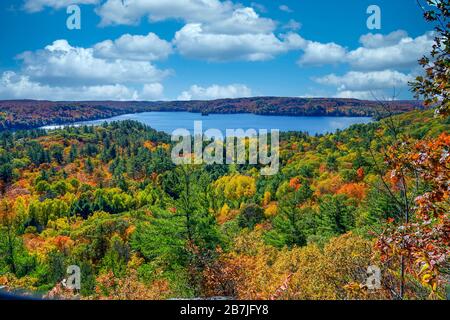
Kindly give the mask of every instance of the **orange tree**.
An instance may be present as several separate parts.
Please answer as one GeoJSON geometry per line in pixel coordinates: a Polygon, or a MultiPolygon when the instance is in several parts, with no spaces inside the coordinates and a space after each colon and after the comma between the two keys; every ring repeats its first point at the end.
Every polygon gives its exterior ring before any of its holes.
{"type": "Polygon", "coordinates": [[[430,298],[444,298],[443,294],[444,286],[448,280],[450,246],[450,220],[449,216],[450,206],[449,202],[450,158],[449,152],[450,140],[450,134],[444,133],[437,139],[432,139],[416,142],[402,142],[392,147],[387,154],[386,160],[391,168],[391,179],[394,184],[400,184],[404,190],[407,184],[413,185],[414,194],[419,194],[414,200],[414,206],[410,209],[405,221],[399,224],[391,223],[379,238],[376,247],[380,250],[382,259],[386,262],[396,257],[401,257],[402,261],[401,279],[402,285],[400,292],[400,298],[404,298],[405,290],[404,278],[406,273],[430,290],[430,298]]]}
{"type": "Polygon", "coordinates": [[[426,75],[417,77],[415,82],[411,83],[412,89],[415,93],[417,98],[424,97],[426,105],[438,105],[436,112],[447,117],[450,113],[450,0],[425,0],[431,9],[426,9],[421,5],[424,11],[424,16],[426,20],[434,25],[435,35],[434,43],[431,52],[429,56],[424,56],[419,62],[424,69],[426,75]]]}

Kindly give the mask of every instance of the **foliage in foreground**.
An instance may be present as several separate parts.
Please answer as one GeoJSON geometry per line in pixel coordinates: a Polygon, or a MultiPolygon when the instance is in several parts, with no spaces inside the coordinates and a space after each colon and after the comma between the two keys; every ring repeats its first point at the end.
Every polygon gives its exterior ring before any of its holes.
{"type": "Polygon", "coordinates": [[[283,134],[281,144],[281,170],[276,176],[259,176],[259,168],[244,165],[174,167],[170,159],[169,137],[135,122],[123,122],[95,127],[68,128],[47,133],[42,131],[6,132],[0,135],[0,180],[2,196],[0,211],[0,284],[11,290],[23,289],[51,296],[74,297],[60,285],[68,265],[79,265],[82,273],[82,286],[78,296],[91,299],[157,299],[222,295],[242,299],[399,299],[443,298],[448,280],[448,178],[448,119],[436,118],[429,111],[410,113],[366,125],[357,125],[335,134],[314,137],[299,133],[283,134]],[[371,265],[379,265],[383,272],[382,289],[374,291],[366,287],[367,269],[371,265]],[[411,238],[411,246],[405,247],[403,243],[405,235],[411,238]],[[399,199],[408,199],[408,207],[398,203],[399,199]],[[393,134],[391,128],[393,122],[399,132],[393,134]],[[420,238],[414,237],[418,234],[414,228],[421,228],[420,238]],[[405,225],[405,209],[410,217],[405,225]],[[403,181],[415,188],[404,188],[403,181]],[[410,171],[412,165],[420,172],[410,171]]]}

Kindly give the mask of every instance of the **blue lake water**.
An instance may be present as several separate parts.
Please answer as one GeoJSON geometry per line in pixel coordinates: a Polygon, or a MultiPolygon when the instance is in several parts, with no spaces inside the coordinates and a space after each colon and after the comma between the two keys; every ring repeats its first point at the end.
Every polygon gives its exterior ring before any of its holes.
{"type": "MultiPolygon", "coordinates": [[[[75,123],[70,125],[99,125],[106,122],[125,120],[135,120],[143,123],[159,131],[163,131],[170,134],[176,129],[181,128],[186,129],[193,132],[194,126],[194,121],[202,121],[203,131],[213,128],[218,129],[225,133],[226,129],[253,129],[257,130],[262,129],[277,129],[282,132],[291,131],[298,131],[307,132],[312,135],[319,134],[332,133],[339,129],[345,129],[354,124],[370,123],[373,120],[369,117],[317,117],[283,116],[267,116],[251,114],[213,114],[206,116],[199,113],[181,112],[144,112],[146,113],[127,114],[106,119],[89,121],[75,123]]],[[[61,127],[63,126],[46,126],[45,129],[52,129],[61,127]]]]}

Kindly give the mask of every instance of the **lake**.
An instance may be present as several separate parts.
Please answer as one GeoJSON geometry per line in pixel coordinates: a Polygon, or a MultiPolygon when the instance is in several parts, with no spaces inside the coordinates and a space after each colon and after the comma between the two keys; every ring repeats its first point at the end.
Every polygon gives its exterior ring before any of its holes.
{"type": "Polygon", "coordinates": [[[298,131],[307,132],[312,135],[319,134],[332,133],[339,129],[345,129],[354,124],[360,124],[372,122],[372,118],[368,117],[312,117],[290,116],[269,116],[250,114],[211,114],[207,116],[199,113],[181,112],[143,112],[145,113],[127,114],[105,119],[73,123],[69,125],[56,125],[42,127],[45,129],[54,129],[66,126],[93,125],[99,125],[106,122],[125,120],[135,120],[145,124],[159,131],[163,131],[170,134],[176,129],[183,128],[193,132],[194,125],[194,121],[202,121],[203,131],[212,128],[220,129],[224,134],[226,129],[242,129],[246,130],[251,128],[256,130],[263,129],[277,129],[282,132],[291,131],[298,131]]]}

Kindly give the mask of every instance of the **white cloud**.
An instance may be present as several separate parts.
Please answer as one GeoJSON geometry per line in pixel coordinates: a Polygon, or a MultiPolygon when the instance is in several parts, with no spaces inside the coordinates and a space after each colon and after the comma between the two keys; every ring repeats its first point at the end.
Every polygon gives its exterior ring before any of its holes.
{"type": "Polygon", "coordinates": [[[145,84],[142,89],[139,95],[139,99],[142,100],[148,100],[159,99],[163,97],[163,93],[164,89],[163,85],[159,83],[152,83],[150,84],[145,84]]]}
{"type": "Polygon", "coordinates": [[[404,88],[408,85],[406,84],[413,79],[412,75],[406,74],[392,70],[385,70],[383,71],[365,72],[351,71],[342,76],[339,76],[332,74],[322,77],[314,79],[317,83],[336,87],[337,91],[336,97],[348,98],[372,99],[375,97],[380,98],[378,97],[386,96],[386,91],[392,91],[404,88]]]}
{"type": "Polygon", "coordinates": [[[160,83],[144,84],[140,91],[120,84],[108,85],[82,86],[73,86],[69,87],[57,86],[51,86],[46,84],[42,84],[30,80],[28,76],[18,74],[11,71],[5,71],[0,78],[0,99],[29,99],[52,100],[121,100],[148,100],[161,99],[163,95],[163,87],[160,83]]]}
{"type": "Polygon", "coordinates": [[[294,11],[292,10],[286,5],[280,5],[279,8],[280,10],[288,13],[292,13],[294,11]]]}
{"type": "Polygon", "coordinates": [[[290,33],[280,35],[280,37],[283,41],[283,43],[285,46],[287,50],[297,50],[302,49],[304,50],[307,46],[311,42],[303,38],[298,34],[297,33],[289,32],[290,33]]]}
{"type": "Polygon", "coordinates": [[[183,101],[192,100],[208,100],[230,98],[248,97],[252,96],[252,90],[245,85],[239,84],[226,85],[228,86],[212,85],[208,87],[203,87],[196,85],[191,86],[189,90],[182,92],[178,99],[183,101]]]}
{"type": "MultiPolygon", "coordinates": [[[[119,84],[111,85],[81,86],[66,87],[58,86],[52,86],[31,81],[28,76],[18,74],[11,71],[5,71],[0,78],[0,99],[37,99],[60,100],[133,100],[153,98],[157,98],[161,96],[162,92],[153,92],[157,95],[151,96],[145,85],[141,93],[134,89],[119,84]]],[[[155,87],[155,84],[150,85],[155,87]]]]}
{"type": "Polygon", "coordinates": [[[352,71],[340,76],[333,74],[314,79],[318,84],[333,86],[337,89],[335,97],[369,99],[380,98],[385,99],[391,97],[397,91],[407,90],[407,85],[420,71],[417,67],[417,60],[429,52],[433,42],[433,34],[429,32],[415,38],[410,38],[405,31],[399,30],[386,35],[369,33],[360,37],[360,42],[362,46],[354,50],[350,51],[343,47],[334,43],[326,44],[304,40],[303,45],[299,45],[304,52],[297,63],[301,66],[308,65],[343,64],[348,64],[352,71]]]}
{"type": "Polygon", "coordinates": [[[143,61],[150,61],[166,59],[172,52],[172,45],[168,42],[159,38],[156,34],[150,32],[147,36],[139,35],[134,35],[126,34],[115,40],[108,40],[98,43],[94,47],[94,55],[97,57],[111,59],[121,59],[143,61]]]}
{"type": "Polygon", "coordinates": [[[397,31],[386,36],[380,35],[364,35],[360,40],[363,46],[348,53],[347,59],[351,66],[360,70],[382,70],[391,68],[400,69],[405,69],[412,68],[417,65],[417,60],[430,51],[433,43],[433,36],[430,32],[415,38],[408,37],[403,31],[397,31]]]}
{"type": "Polygon", "coordinates": [[[100,2],[100,0],[25,0],[24,9],[29,12],[37,12],[41,11],[46,7],[57,9],[66,8],[70,5],[77,4],[77,5],[86,4],[96,4],[100,2]]]}
{"type": "Polygon", "coordinates": [[[372,49],[377,48],[386,47],[398,44],[403,38],[407,38],[408,36],[407,32],[403,30],[398,30],[386,35],[369,33],[360,37],[360,43],[366,48],[372,49]]]}
{"type": "Polygon", "coordinates": [[[404,30],[399,30],[386,35],[369,33],[360,37],[361,47],[351,51],[335,43],[323,43],[308,41],[302,49],[304,53],[298,61],[299,65],[320,65],[342,63],[348,63],[354,70],[375,71],[380,71],[388,69],[395,69],[399,70],[412,69],[417,65],[417,61],[424,55],[429,52],[433,43],[433,34],[429,32],[415,38],[410,38],[404,30]]]}
{"type": "Polygon", "coordinates": [[[159,21],[169,19],[179,19],[189,22],[197,22],[216,21],[222,19],[226,15],[233,11],[234,5],[228,1],[222,2],[218,0],[173,0],[169,1],[153,0],[107,0],[104,4],[96,10],[97,14],[101,17],[101,25],[121,24],[130,25],[138,24],[142,17],[147,17],[152,21],[159,21]]]}
{"type": "Polygon", "coordinates": [[[239,8],[232,12],[230,16],[224,19],[205,24],[205,31],[209,33],[226,34],[245,34],[249,33],[256,34],[264,34],[272,32],[275,29],[276,25],[274,21],[266,18],[262,18],[255,12],[253,8],[245,7],[247,8],[239,8]]]}
{"type": "Polygon", "coordinates": [[[33,99],[45,99],[44,96],[51,94],[51,88],[48,86],[42,86],[37,83],[34,83],[29,80],[29,77],[19,75],[12,71],[8,71],[3,73],[0,79],[0,97],[3,99],[22,99],[26,98],[33,99]]]}
{"type": "MultiPolygon", "coordinates": [[[[172,42],[178,52],[187,57],[212,61],[225,61],[236,60],[255,61],[268,60],[279,54],[288,50],[284,43],[273,33],[277,26],[276,22],[271,19],[262,17],[251,7],[246,7],[229,1],[207,0],[176,0],[172,1],[146,0],[127,0],[124,6],[120,0],[108,0],[95,11],[101,16],[103,25],[116,24],[136,24],[144,17],[148,17],[152,21],[156,21],[168,19],[177,19],[187,23],[177,32],[172,42]]],[[[108,53],[113,45],[110,41],[102,44],[108,53]]],[[[290,25],[295,29],[299,25],[290,25]]],[[[110,56],[104,53],[103,57],[110,56]]]]}
{"type": "Polygon", "coordinates": [[[201,24],[188,24],[176,33],[173,43],[181,54],[190,58],[203,59],[211,61],[230,61],[235,60],[258,61],[268,60],[273,58],[277,55],[285,52],[291,49],[288,41],[279,39],[273,34],[251,34],[247,33],[238,35],[216,34],[206,32],[201,24]]]}
{"type": "MultiPolygon", "coordinates": [[[[78,99],[89,100],[138,100],[139,96],[136,90],[127,87],[123,85],[116,84],[114,85],[84,86],[77,88],[71,88],[67,90],[67,88],[61,88],[59,94],[62,98],[74,100],[80,100],[78,99]]],[[[56,88],[52,88],[53,92],[56,88]]]]}
{"type": "MultiPolygon", "coordinates": [[[[0,99],[26,99],[77,100],[150,100],[163,98],[164,87],[159,81],[169,74],[169,71],[159,70],[149,62],[123,59],[124,57],[139,59],[138,53],[141,49],[138,42],[142,40],[145,48],[147,39],[136,39],[131,36],[129,43],[121,41],[128,37],[121,38],[115,42],[111,42],[115,51],[122,50],[127,53],[122,55],[120,59],[116,59],[112,54],[108,59],[94,56],[94,48],[73,47],[65,40],[58,40],[42,49],[33,52],[29,51],[19,55],[18,59],[22,61],[22,67],[20,72],[7,71],[0,75],[0,99]]],[[[158,41],[155,35],[150,35],[150,41],[158,41]]],[[[154,58],[160,53],[153,51],[154,58]]]]}
{"type": "Polygon", "coordinates": [[[339,45],[332,43],[328,43],[324,44],[319,42],[307,41],[305,46],[303,47],[304,53],[302,57],[298,61],[298,65],[314,65],[335,64],[343,62],[346,58],[347,50],[339,45]]]}
{"type": "Polygon", "coordinates": [[[244,7],[234,4],[230,1],[206,0],[174,0],[170,1],[150,0],[128,0],[124,6],[121,0],[107,0],[96,12],[101,16],[103,25],[116,24],[136,24],[140,21],[142,17],[147,16],[150,21],[157,21],[169,19],[176,19],[181,20],[187,23],[201,23],[206,31],[210,33],[227,34],[260,33],[271,33],[276,27],[276,23],[272,19],[260,17],[252,7],[244,7]]]}
{"type": "Polygon", "coordinates": [[[63,85],[87,85],[110,84],[139,83],[158,82],[170,73],[167,71],[163,71],[158,69],[149,62],[125,60],[120,59],[112,60],[101,59],[94,57],[94,50],[91,48],[72,47],[66,40],[56,40],[52,45],[46,46],[43,50],[39,50],[34,52],[26,52],[18,56],[23,62],[22,71],[24,75],[29,76],[31,80],[43,83],[63,85]]]}
{"type": "Polygon", "coordinates": [[[152,22],[170,19],[174,19],[183,21],[187,23],[201,23],[210,27],[209,32],[226,33],[232,34],[249,32],[254,33],[262,33],[271,32],[276,27],[276,23],[272,20],[268,18],[262,18],[255,12],[255,8],[260,12],[267,12],[263,5],[253,2],[247,7],[231,1],[209,0],[172,0],[168,1],[154,0],[106,0],[101,6],[96,9],[96,13],[101,17],[101,25],[136,25],[145,17],[152,22]]]}

